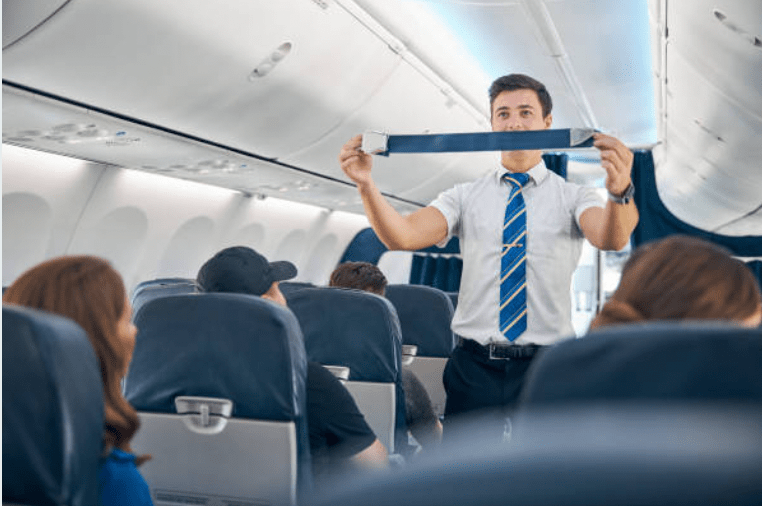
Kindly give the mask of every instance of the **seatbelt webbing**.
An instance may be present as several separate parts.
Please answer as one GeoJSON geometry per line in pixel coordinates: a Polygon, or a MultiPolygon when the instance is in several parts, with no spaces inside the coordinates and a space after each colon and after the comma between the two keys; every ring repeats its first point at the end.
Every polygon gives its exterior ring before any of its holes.
{"type": "Polygon", "coordinates": [[[595,130],[586,128],[573,128],[571,129],[556,129],[529,131],[489,132],[417,135],[390,135],[379,132],[367,132],[363,135],[362,150],[367,153],[387,156],[391,153],[459,152],[487,151],[549,150],[592,147],[595,130]]]}

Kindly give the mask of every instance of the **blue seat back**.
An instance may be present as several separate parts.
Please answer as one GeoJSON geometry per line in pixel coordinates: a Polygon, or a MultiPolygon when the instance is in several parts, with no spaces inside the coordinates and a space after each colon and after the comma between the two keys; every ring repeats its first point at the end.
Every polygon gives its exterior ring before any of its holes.
{"type": "Polygon", "coordinates": [[[404,404],[405,400],[401,376],[402,338],[398,317],[391,303],[383,297],[357,290],[334,288],[317,287],[302,289],[292,293],[288,303],[300,322],[304,336],[307,355],[310,360],[323,364],[350,367],[349,381],[395,383],[396,408],[395,412],[398,446],[402,448],[399,434],[406,431],[404,404]]]}
{"type": "Polygon", "coordinates": [[[198,293],[199,290],[195,280],[187,278],[163,278],[144,282],[138,285],[133,292],[132,301],[134,315],[147,302],[154,299],[166,296],[193,293],[198,293]]]}
{"type": "Polygon", "coordinates": [[[284,296],[288,300],[291,294],[302,289],[315,287],[315,285],[311,283],[307,282],[288,281],[284,281],[279,283],[279,287],[284,296]]]}
{"type": "Polygon", "coordinates": [[[402,331],[403,343],[418,346],[417,356],[434,357],[449,357],[457,342],[450,326],[454,311],[452,303],[449,297],[445,292],[432,287],[420,285],[406,285],[399,284],[387,286],[386,296],[394,306],[398,314],[402,331]]]}
{"type": "Polygon", "coordinates": [[[308,359],[324,364],[350,367],[350,381],[396,382],[400,381],[402,339],[399,321],[392,305],[383,298],[367,292],[335,288],[316,287],[302,289],[292,294],[289,306],[299,320],[304,336],[308,359]]]}
{"type": "Polygon", "coordinates": [[[428,506],[546,506],[627,506],[647,504],[657,506],[714,506],[722,504],[750,506],[762,503],[762,440],[759,436],[759,422],[762,412],[758,409],[716,410],[710,406],[706,409],[622,410],[598,410],[573,412],[557,409],[516,421],[531,429],[502,443],[481,433],[478,426],[472,427],[468,437],[442,449],[434,458],[423,457],[419,462],[407,465],[404,472],[379,475],[338,485],[314,502],[314,506],[392,506],[405,505],[428,506]]]}
{"type": "Polygon", "coordinates": [[[529,407],[560,403],[589,403],[673,401],[751,403],[762,404],[762,330],[719,324],[653,322],[651,323],[615,326],[592,333],[583,338],[564,342],[546,350],[536,359],[528,374],[521,402],[522,406],[529,407]]]}
{"type": "Polygon", "coordinates": [[[3,407],[2,426],[3,453],[2,457],[3,503],[38,504],[92,505],[99,503],[98,470],[103,447],[104,410],[100,366],[86,334],[81,327],[69,319],[41,311],[4,304],[2,322],[3,333],[2,344],[2,403],[3,407]]]}
{"type": "Polygon", "coordinates": [[[149,301],[135,314],[134,321],[139,330],[132,362],[125,380],[125,396],[139,412],[175,413],[174,399],[178,396],[194,396],[224,398],[233,401],[233,418],[279,421],[293,421],[296,425],[300,468],[299,481],[304,487],[309,479],[309,447],[306,420],[306,357],[302,335],[298,322],[289,310],[259,297],[239,294],[215,293],[203,293],[168,296],[149,301]]]}

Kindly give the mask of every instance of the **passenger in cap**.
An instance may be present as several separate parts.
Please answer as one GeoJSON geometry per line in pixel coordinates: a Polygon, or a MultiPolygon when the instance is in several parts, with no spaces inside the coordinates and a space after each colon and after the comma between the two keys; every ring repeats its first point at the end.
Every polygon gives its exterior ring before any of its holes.
{"type": "MultiPolygon", "coordinates": [[[[307,416],[313,473],[317,487],[325,482],[329,476],[335,476],[351,470],[367,468],[384,468],[388,466],[387,452],[365,420],[347,389],[330,371],[315,362],[308,362],[307,382],[307,416]]],[[[197,276],[197,283],[202,291],[213,292],[241,293],[258,296],[287,307],[287,303],[279,288],[279,282],[294,278],[297,274],[297,268],[289,261],[271,262],[250,247],[236,246],[221,250],[202,266],[197,276]]]]}
{"type": "Polygon", "coordinates": [[[286,301],[278,286],[279,282],[294,278],[297,274],[297,269],[295,265],[287,261],[268,262],[266,258],[251,248],[242,246],[235,246],[221,250],[204,264],[199,271],[197,277],[197,284],[203,291],[212,292],[243,293],[262,297],[286,306],[286,301]]]}

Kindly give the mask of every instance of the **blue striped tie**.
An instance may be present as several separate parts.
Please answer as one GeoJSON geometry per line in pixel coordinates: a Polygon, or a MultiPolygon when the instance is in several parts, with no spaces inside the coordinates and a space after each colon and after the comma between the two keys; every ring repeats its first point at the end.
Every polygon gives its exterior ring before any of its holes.
{"type": "Polygon", "coordinates": [[[501,178],[512,186],[506,207],[504,222],[501,261],[499,325],[501,333],[510,341],[515,341],[527,328],[526,277],[526,243],[527,237],[525,204],[521,189],[529,180],[529,175],[524,173],[507,173],[501,178]]]}

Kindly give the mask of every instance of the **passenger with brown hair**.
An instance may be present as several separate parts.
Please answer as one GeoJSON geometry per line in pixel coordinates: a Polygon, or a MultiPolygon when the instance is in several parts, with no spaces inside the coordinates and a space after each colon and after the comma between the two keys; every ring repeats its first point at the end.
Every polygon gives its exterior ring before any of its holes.
{"type": "Polygon", "coordinates": [[[102,506],[130,505],[143,506],[152,504],[149,488],[137,469],[149,456],[134,456],[129,443],[139,427],[138,414],[122,395],[121,382],[127,371],[133,352],[137,330],[131,321],[132,311],[122,279],[107,261],[93,256],[65,256],[46,261],[26,271],[8,288],[3,297],[3,302],[44,310],[70,318],[85,330],[100,364],[103,386],[104,416],[103,451],[104,459],[99,476],[102,506]]]}
{"type": "MultiPolygon", "coordinates": [[[[403,368],[402,373],[403,388],[405,393],[406,424],[413,436],[422,448],[429,448],[440,443],[442,436],[442,425],[434,412],[430,398],[423,385],[413,372],[403,368]]],[[[381,270],[375,265],[368,262],[346,262],[339,265],[330,275],[329,287],[357,289],[370,292],[383,297],[386,291],[387,279],[381,270]]]]}
{"type": "Polygon", "coordinates": [[[329,286],[334,287],[352,288],[370,292],[381,296],[385,296],[385,291],[387,284],[387,280],[385,276],[377,266],[368,262],[346,262],[339,265],[332,273],[330,277],[329,286]]]}
{"type": "Polygon", "coordinates": [[[675,235],[656,242],[648,243],[636,249],[623,268],[621,280],[617,289],[591,324],[590,329],[611,325],[650,320],[718,320],[733,321],[746,326],[758,326],[762,320],[762,296],[755,276],[743,262],[732,257],[729,251],[712,243],[690,236],[675,235]]]}

